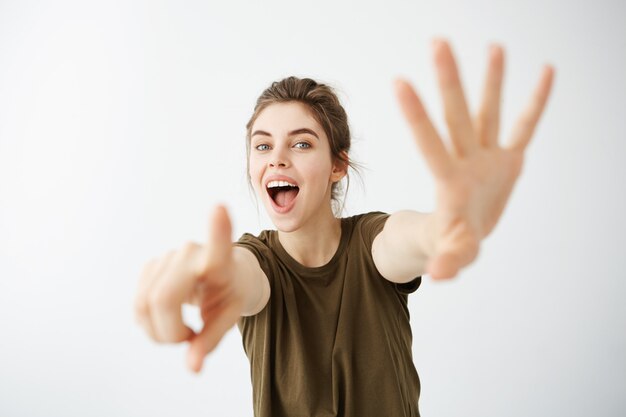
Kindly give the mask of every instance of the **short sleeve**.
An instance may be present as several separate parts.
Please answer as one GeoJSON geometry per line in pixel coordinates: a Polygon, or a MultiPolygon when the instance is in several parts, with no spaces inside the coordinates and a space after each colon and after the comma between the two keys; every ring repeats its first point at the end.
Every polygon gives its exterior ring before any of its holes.
{"type": "Polygon", "coordinates": [[[380,212],[372,212],[361,215],[359,221],[358,220],[360,232],[368,246],[370,247],[374,239],[382,230],[386,221],[390,215],[388,213],[380,212]]]}
{"type": "Polygon", "coordinates": [[[261,236],[257,237],[249,233],[244,233],[237,242],[234,242],[234,245],[248,249],[253,253],[258,261],[261,268],[268,278],[270,278],[270,285],[271,281],[273,267],[272,262],[273,257],[272,252],[267,243],[267,236],[265,232],[261,232],[261,236]]]}
{"type": "MultiPolygon", "coordinates": [[[[372,244],[374,239],[382,230],[386,221],[391,216],[387,213],[381,212],[372,212],[364,215],[360,222],[360,230],[367,248],[368,248],[370,255],[371,253],[372,244]]],[[[409,294],[415,292],[419,287],[423,278],[419,276],[408,282],[395,284],[396,290],[403,294],[409,294]]]]}
{"type": "Polygon", "coordinates": [[[418,289],[421,284],[422,278],[423,277],[419,276],[414,279],[408,282],[399,284],[396,284],[396,289],[401,293],[406,294],[410,294],[414,292],[418,289]]]}
{"type": "MultiPolygon", "coordinates": [[[[233,246],[243,247],[252,252],[255,257],[258,261],[261,268],[267,277],[271,288],[271,294],[274,294],[274,274],[272,273],[274,266],[273,257],[271,248],[267,244],[267,234],[264,230],[258,237],[246,232],[240,237],[238,241],[234,242],[233,246]]],[[[267,305],[257,314],[250,316],[241,316],[237,323],[240,332],[244,338],[250,336],[246,336],[255,326],[260,316],[267,314],[268,308],[267,306],[271,304],[271,295],[267,305]]]]}

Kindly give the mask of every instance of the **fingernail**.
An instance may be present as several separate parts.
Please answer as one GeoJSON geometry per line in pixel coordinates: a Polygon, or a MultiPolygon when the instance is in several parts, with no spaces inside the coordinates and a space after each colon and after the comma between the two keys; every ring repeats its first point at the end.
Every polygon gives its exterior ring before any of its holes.
{"type": "Polygon", "coordinates": [[[491,56],[494,57],[495,57],[498,52],[500,48],[498,44],[497,43],[493,43],[490,45],[490,49],[489,51],[491,56]]]}

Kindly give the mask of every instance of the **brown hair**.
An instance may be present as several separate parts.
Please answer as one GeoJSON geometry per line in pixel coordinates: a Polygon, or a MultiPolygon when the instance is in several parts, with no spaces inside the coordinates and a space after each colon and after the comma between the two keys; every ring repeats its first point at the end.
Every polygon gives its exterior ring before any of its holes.
{"type": "MultiPolygon", "coordinates": [[[[358,173],[359,165],[347,157],[351,144],[351,136],[346,113],[332,87],[309,78],[301,78],[290,76],[279,81],[275,81],[266,89],[262,93],[257,100],[253,114],[246,125],[247,174],[248,181],[250,184],[249,162],[252,126],[259,115],[265,108],[272,104],[296,101],[306,105],[314,118],[322,127],[329,141],[332,157],[335,161],[339,160],[358,173]]],[[[345,204],[345,200],[338,209],[339,197],[342,191],[340,182],[335,182],[331,190],[331,199],[336,205],[335,215],[340,214],[345,204]]],[[[350,181],[349,175],[346,175],[346,194],[349,187],[350,181]]]]}

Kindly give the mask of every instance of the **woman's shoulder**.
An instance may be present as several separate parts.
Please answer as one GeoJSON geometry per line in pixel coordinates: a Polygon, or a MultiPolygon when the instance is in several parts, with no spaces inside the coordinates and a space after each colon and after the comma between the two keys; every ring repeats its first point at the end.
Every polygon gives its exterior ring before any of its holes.
{"type": "Polygon", "coordinates": [[[272,241],[272,234],[276,231],[272,230],[262,230],[258,235],[248,232],[244,232],[238,240],[233,243],[246,246],[249,245],[257,247],[264,247],[268,248],[271,247],[272,241]]]}
{"type": "Polygon", "coordinates": [[[379,224],[383,224],[389,216],[389,214],[385,212],[381,211],[370,211],[342,218],[342,221],[353,225],[356,227],[370,227],[375,226],[379,224]]]}
{"type": "Polygon", "coordinates": [[[343,218],[343,220],[353,236],[358,236],[370,244],[374,238],[382,229],[386,220],[389,216],[389,214],[381,211],[370,211],[343,218]]]}

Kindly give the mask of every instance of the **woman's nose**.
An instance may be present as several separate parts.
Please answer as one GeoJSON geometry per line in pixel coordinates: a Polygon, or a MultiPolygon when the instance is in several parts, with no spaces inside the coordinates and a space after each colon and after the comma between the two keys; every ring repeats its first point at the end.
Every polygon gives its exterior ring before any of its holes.
{"type": "Polygon", "coordinates": [[[288,160],[283,151],[279,149],[276,149],[273,153],[270,160],[270,163],[269,163],[271,167],[286,167],[288,164],[288,160]]]}
{"type": "Polygon", "coordinates": [[[286,163],[282,160],[274,158],[271,162],[270,160],[270,166],[273,167],[286,167],[286,163]]]}

